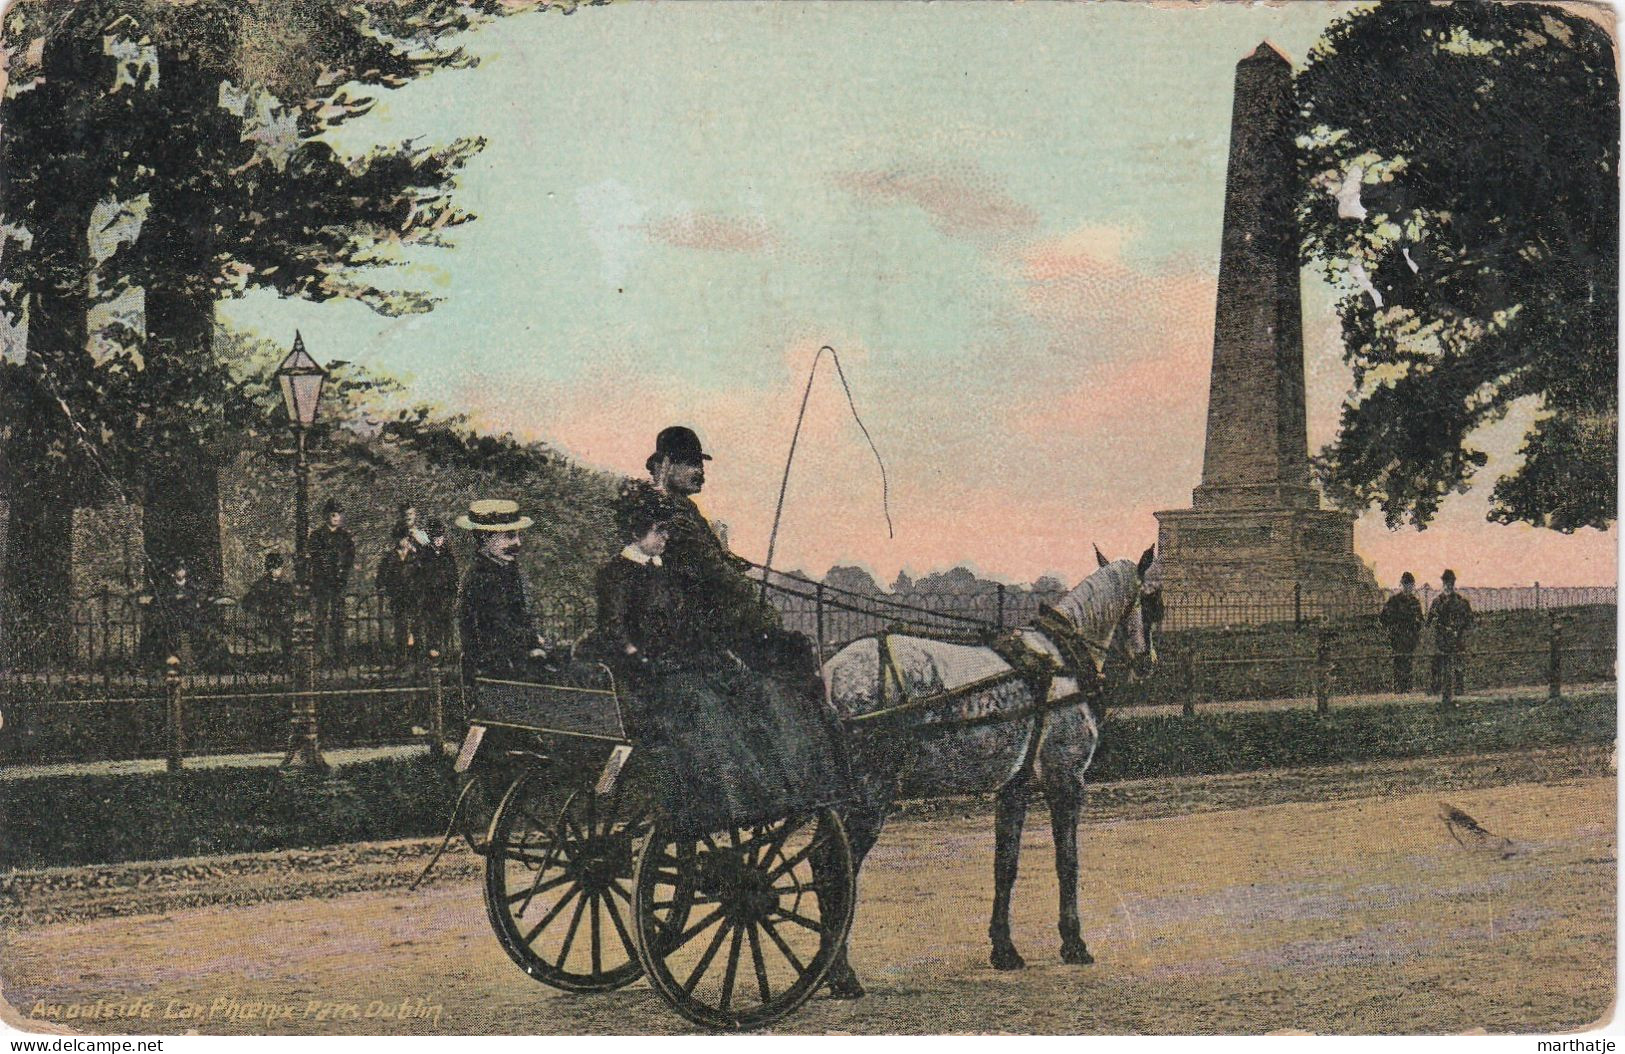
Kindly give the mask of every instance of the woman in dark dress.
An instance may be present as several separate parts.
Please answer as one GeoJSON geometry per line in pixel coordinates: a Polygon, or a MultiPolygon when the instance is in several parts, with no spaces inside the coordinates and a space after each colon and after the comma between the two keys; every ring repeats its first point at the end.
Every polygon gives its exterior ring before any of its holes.
{"type": "Polygon", "coordinates": [[[817,701],[774,678],[752,670],[730,649],[706,611],[691,611],[662,556],[672,509],[666,499],[647,484],[633,483],[624,488],[616,509],[618,527],[627,545],[597,575],[598,625],[589,650],[612,668],[628,690],[629,730],[642,748],[655,755],[660,795],[667,815],[693,831],[715,830],[730,823],[779,817],[811,804],[824,804],[841,796],[846,781],[817,701]]]}
{"type": "Polygon", "coordinates": [[[668,513],[656,492],[630,490],[622,495],[616,509],[617,527],[626,547],[597,572],[597,628],[589,647],[594,657],[611,666],[619,676],[641,682],[654,673],[656,664],[670,663],[687,650],[677,591],[673,589],[662,559],[668,533],[668,513]]]}

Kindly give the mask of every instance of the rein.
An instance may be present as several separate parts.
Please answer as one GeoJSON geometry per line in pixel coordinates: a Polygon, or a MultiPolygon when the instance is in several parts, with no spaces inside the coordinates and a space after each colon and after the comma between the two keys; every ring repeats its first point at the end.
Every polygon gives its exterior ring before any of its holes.
{"type": "Polygon", "coordinates": [[[1122,659],[1127,660],[1126,648],[1120,646],[1114,650],[1110,644],[1103,646],[1081,635],[1072,619],[1058,608],[1041,604],[1039,617],[1033,626],[1067,658],[1071,666],[1070,673],[1081,678],[1086,673],[1099,691],[1101,676],[1106,660],[1115,653],[1122,659]],[[1079,648],[1083,649],[1084,655],[1080,659],[1079,648]]]}
{"type": "Polygon", "coordinates": [[[1034,705],[990,717],[994,720],[1011,720],[1037,713],[1041,718],[1053,709],[1077,705],[1080,699],[1093,709],[1104,691],[1104,664],[1114,654],[1127,665],[1133,661],[1115,626],[1105,646],[1084,636],[1071,616],[1052,605],[1040,604],[1038,617],[1030,628],[1046,639],[1061,656],[1062,662],[1022,641],[1020,629],[998,636],[985,633],[971,639],[925,636],[953,643],[978,644],[993,651],[1010,668],[953,688],[913,697],[890,644],[896,629],[873,633],[877,645],[878,709],[841,718],[848,727],[883,721],[907,713],[941,706],[971,695],[1017,681],[1027,685],[1035,701],[1034,705]],[[1049,692],[1056,676],[1071,676],[1078,684],[1078,691],[1061,700],[1048,700],[1049,692]]]}

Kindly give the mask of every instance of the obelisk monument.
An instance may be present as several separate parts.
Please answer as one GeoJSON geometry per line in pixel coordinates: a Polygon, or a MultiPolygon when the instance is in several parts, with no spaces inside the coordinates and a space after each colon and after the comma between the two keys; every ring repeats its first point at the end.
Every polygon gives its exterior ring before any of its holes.
{"type": "MultiPolygon", "coordinates": [[[[1226,599],[1309,596],[1311,610],[1356,605],[1376,596],[1375,578],[1353,551],[1353,516],[1322,508],[1309,476],[1297,230],[1293,207],[1294,168],[1292,71],[1287,58],[1266,42],[1238,63],[1235,82],[1203,471],[1189,509],[1157,512],[1164,593],[1172,615],[1182,608],[1198,617],[1208,597],[1216,610],[1226,599]]],[[[1244,607],[1232,606],[1225,620],[1236,621],[1244,607]]],[[[1190,616],[1183,623],[1219,620],[1190,616]]],[[[1270,616],[1259,603],[1259,622],[1270,616]]]]}

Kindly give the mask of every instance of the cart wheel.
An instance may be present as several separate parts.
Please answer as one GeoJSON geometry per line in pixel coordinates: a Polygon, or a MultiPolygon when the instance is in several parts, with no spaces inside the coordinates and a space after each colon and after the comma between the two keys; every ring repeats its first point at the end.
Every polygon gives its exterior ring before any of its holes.
{"type": "Polygon", "coordinates": [[[853,862],[844,828],[834,810],[822,811],[696,839],[676,837],[657,825],[638,859],[635,885],[640,958],[653,987],[687,1020],[722,1031],[767,1027],[804,1004],[818,989],[847,936],[855,907],[853,862]]]}
{"type": "Polygon", "coordinates": [[[647,816],[617,793],[599,798],[590,784],[572,792],[560,810],[555,793],[550,807],[546,800],[548,784],[539,772],[519,776],[504,796],[493,819],[487,855],[485,901],[494,930],[508,955],[533,978],[557,989],[577,992],[614,990],[635,981],[643,972],[635,950],[631,885],[636,842],[649,830],[647,816]]]}

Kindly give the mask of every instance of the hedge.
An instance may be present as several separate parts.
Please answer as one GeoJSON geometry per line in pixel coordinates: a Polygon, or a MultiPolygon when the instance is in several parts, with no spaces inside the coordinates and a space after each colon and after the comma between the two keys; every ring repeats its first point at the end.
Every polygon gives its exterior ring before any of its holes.
{"type": "MultiPolygon", "coordinates": [[[[119,776],[64,776],[0,781],[0,870],[312,847],[357,841],[438,835],[451,807],[457,784],[446,763],[418,755],[344,765],[325,781],[268,768],[229,767],[119,776]]],[[[1113,720],[1089,778],[1100,781],[1220,773],[1396,758],[1507,751],[1570,744],[1607,744],[1615,738],[1615,697],[1599,694],[1554,704],[1519,699],[1477,704],[1446,713],[1428,705],[1404,704],[1336,709],[1324,715],[1305,709],[1113,720]]]]}

